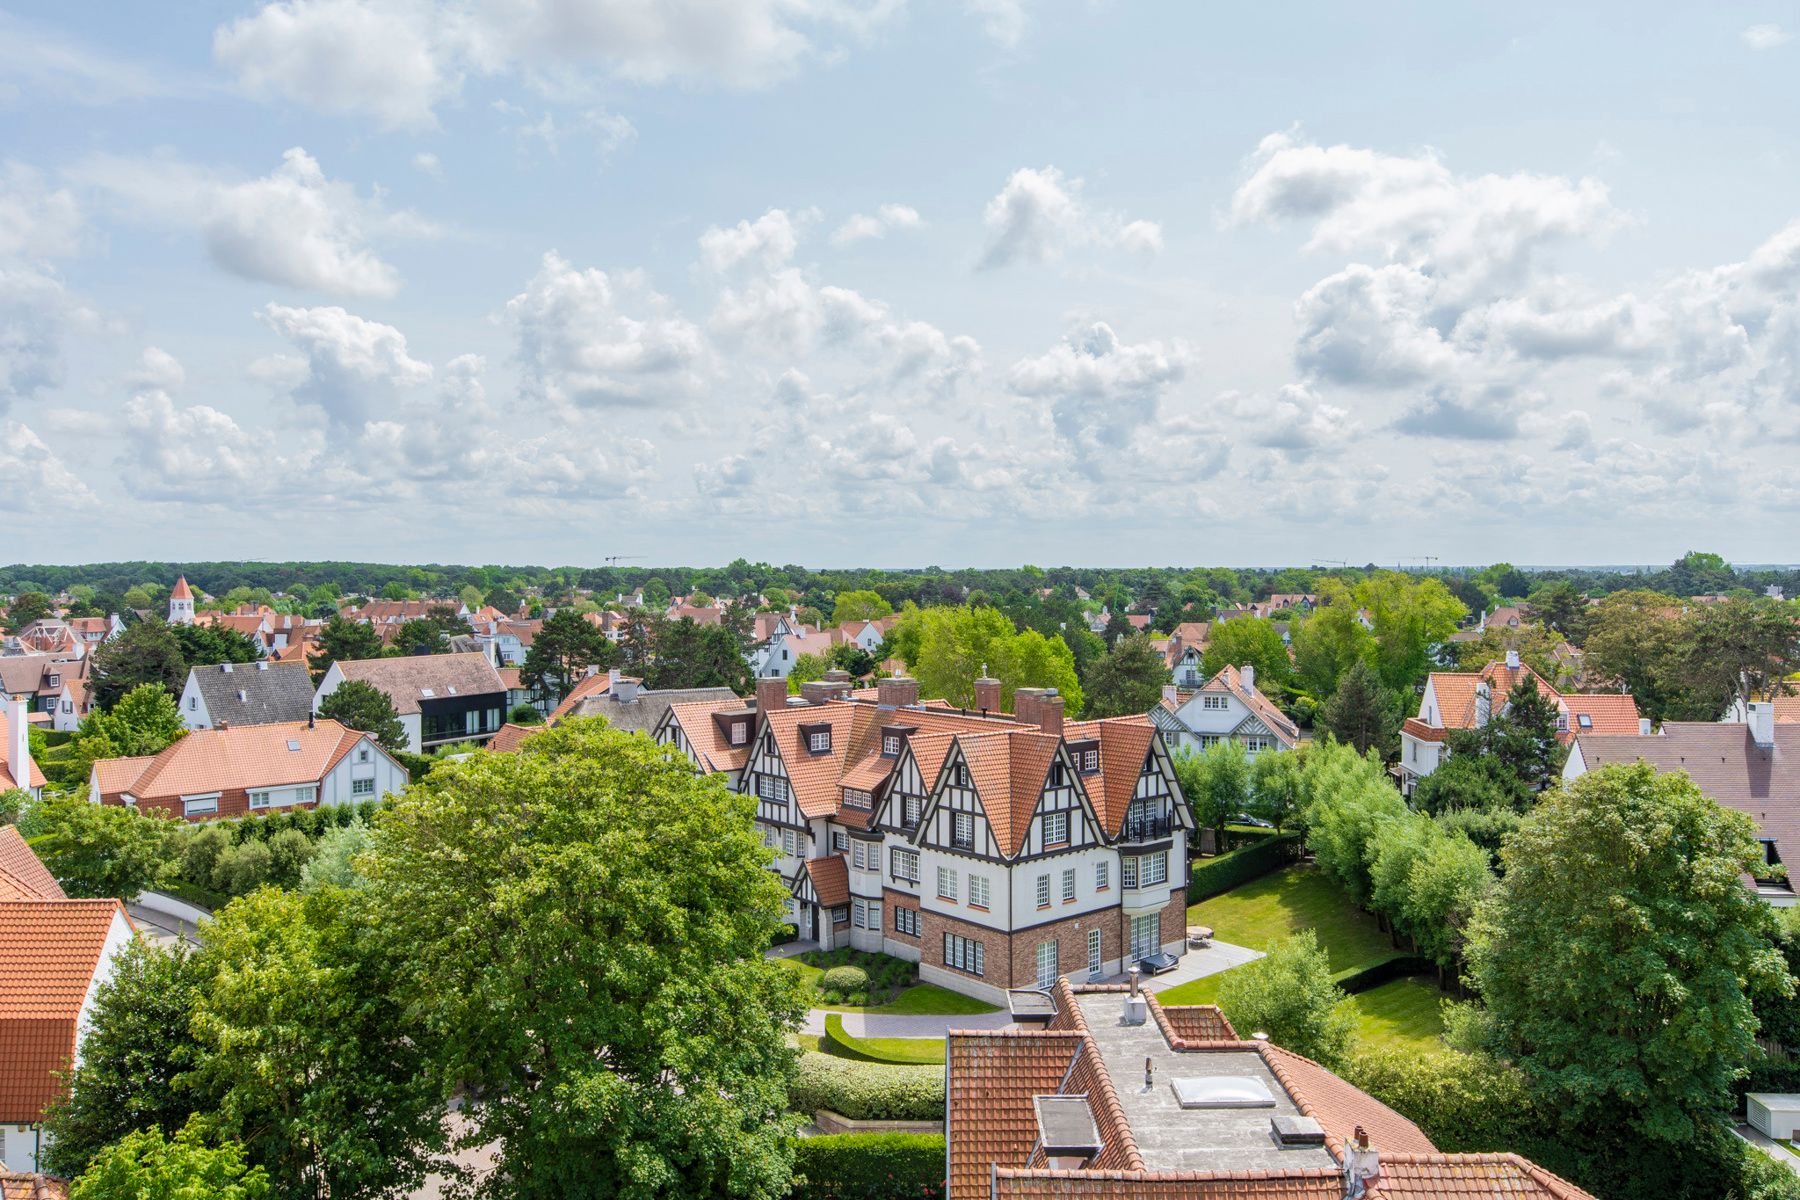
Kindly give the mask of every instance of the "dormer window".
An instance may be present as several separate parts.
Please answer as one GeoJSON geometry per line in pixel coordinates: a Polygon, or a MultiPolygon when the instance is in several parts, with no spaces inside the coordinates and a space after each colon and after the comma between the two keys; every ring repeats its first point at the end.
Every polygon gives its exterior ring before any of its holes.
{"type": "Polygon", "coordinates": [[[1090,747],[1082,751],[1080,770],[1085,774],[1093,774],[1099,771],[1100,754],[1098,748],[1090,747]]]}
{"type": "Polygon", "coordinates": [[[896,757],[900,752],[902,739],[897,733],[885,733],[882,740],[882,756],[887,757],[896,757]]]}
{"type": "Polygon", "coordinates": [[[969,784],[968,770],[965,764],[958,763],[953,770],[953,780],[956,786],[962,787],[966,788],[969,784]]]}
{"type": "Polygon", "coordinates": [[[1061,787],[1064,783],[1064,770],[1062,762],[1053,762],[1049,767],[1047,787],[1061,787]]]}
{"type": "Polygon", "coordinates": [[[815,755],[830,753],[832,749],[831,726],[827,724],[812,724],[799,726],[802,743],[809,753],[815,755]]]}
{"type": "Polygon", "coordinates": [[[748,722],[742,721],[735,721],[730,724],[729,737],[730,744],[734,746],[740,746],[747,743],[749,726],[748,722]]]}

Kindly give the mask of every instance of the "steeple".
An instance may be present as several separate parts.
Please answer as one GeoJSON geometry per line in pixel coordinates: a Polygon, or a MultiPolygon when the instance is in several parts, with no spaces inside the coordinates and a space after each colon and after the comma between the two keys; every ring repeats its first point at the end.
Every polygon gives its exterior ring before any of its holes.
{"type": "Polygon", "coordinates": [[[194,623],[195,607],[193,594],[184,576],[178,579],[169,596],[168,619],[169,624],[190,624],[194,623]]]}

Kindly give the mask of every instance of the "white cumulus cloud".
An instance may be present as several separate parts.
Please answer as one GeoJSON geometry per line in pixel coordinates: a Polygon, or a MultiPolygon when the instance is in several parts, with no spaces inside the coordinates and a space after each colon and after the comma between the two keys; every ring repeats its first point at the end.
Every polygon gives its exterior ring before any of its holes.
{"type": "Polygon", "coordinates": [[[913,207],[897,204],[882,204],[874,214],[857,213],[846,219],[830,236],[832,244],[840,247],[850,245],[860,241],[884,238],[889,232],[917,230],[923,223],[920,215],[913,207]]]}
{"type": "Polygon", "coordinates": [[[1141,219],[1127,221],[1117,215],[1093,211],[1082,198],[1082,180],[1066,178],[1054,165],[1039,169],[1023,167],[1013,172],[999,193],[989,200],[983,215],[989,238],[978,265],[982,268],[1001,268],[1017,262],[1041,262],[1059,258],[1070,249],[1094,245],[1152,254],[1162,249],[1162,229],[1157,223],[1141,219]]]}

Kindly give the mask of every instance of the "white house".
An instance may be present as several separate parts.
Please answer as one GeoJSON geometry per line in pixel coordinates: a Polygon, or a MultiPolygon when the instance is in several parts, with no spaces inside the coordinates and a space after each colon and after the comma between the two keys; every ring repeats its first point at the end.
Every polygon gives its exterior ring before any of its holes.
{"type": "Polygon", "coordinates": [[[1196,690],[1187,693],[1173,686],[1165,686],[1162,703],[1150,712],[1150,719],[1173,748],[1198,751],[1223,740],[1239,741],[1251,757],[1265,750],[1290,750],[1299,744],[1299,728],[1255,687],[1255,667],[1246,663],[1242,668],[1227,666],[1196,690]]]}
{"type": "Polygon", "coordinates": [[[485,652],[469,652],[333,662],[314,694],[313,711],[319,713],[320,705],[348,679],[367,683],[388,696],[406,732],[409,752],[422,753],[455,742],[484,742],[498,732],[505,718],[508,686],[485,652]]]}
{"type": "Polygon", "coordinates": [[[224,663],[192,667],[178,703],[185,724],[192,730],[304,721],[312,710],[313,686],[305,663],[261,660],[254,663],[224,663]]]}

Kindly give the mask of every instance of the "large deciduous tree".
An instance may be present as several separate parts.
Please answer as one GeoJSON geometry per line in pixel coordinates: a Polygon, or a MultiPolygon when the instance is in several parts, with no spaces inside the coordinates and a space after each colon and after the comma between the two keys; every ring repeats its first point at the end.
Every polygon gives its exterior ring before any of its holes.
{"type": "Polygon", "coordinates": [[[170,1136],[182,1129],[195,1109],[193,1098],[178,1086],[177,1080],[195,1061],[197,1049],[189,1024],[199,993],[200,974],[183,942],[165,949],[135,938],[115,958],[111,976],[99,987],[79,1060],[69,1075],[67,1097],[46,1115],[45,1168],[68,1178],[80,1175],[105,1147],[137,1129],[155,1128],[170,1136]]]}
{"type": "Polygon", "coordinates": [[[833,603],[832,622],[838,624],[853,621],[868,621],[887,616],[892,612],[892,606],[876,592],[869,590],[852,590],[837,593],[833,603]]]}
{"type": "Polygon", "coordinates": [[[1292,674],[1292,664],[1287,647],[1274,623],[1267,619],[1241,617],[1211,624],[1202,667],[1209,677],[1227,666],[1254,666],[1257,688],[1277,697],[1292,674]]]}
{"type": "Polygon", "coordinates": [[[442,1038],[442,1070],[470,1087],[467,1145],[497,1144],[497,1160],[481,1194],[509,1198],[711,1197],[777,1200],[790,1186],[792,1120],[783,1113],[793,1058],[785,1037],[804,1007],[794,975],[765,960],[762,951],[780,924],[785,891],[752,827],[753,799],[728,792],[715,777],[700,777],[655,744],[577,719],[538,734],[515,755],[483,755],[443,766],[378,816],[371,860],[376,900],[413,960],[406,1002],[442,1038]]]}
{"type": "Polygon", "coordinates": [[[181,646],[167,624],[154,617],[130,625],[121,635],[105,643],[93,652],[90,692],[96,707],[109,710],[134,688],[147,683],[158,685],[172,697],[178,697],[184,687],[189,665],[181,646]]]}
{"type": "Polygon", "coordinates": [[[214,665],[226,662],[247,663],[256,661],[260,656],[256,643],[246,635],[228,627],[191,624],[179,624],[169,627],[188,666],[214,665]]]}
{"type": "Polygon", "coordinates": [[[1065,712],[1081,713],[1085,697],[1076,674],[1073,652],[1061,638],[1048,638],[1035,629],[1017,632],[1010,618],[995,608],[979,606],[944,607],[907,610],[889,640],[919,681],[922,697],[946,699],[965,708],[973,703],[973,682],[985,669],[1002,683],[1003,703],[1010,707],[1011,696],[1018,687],[1054,687],[1065,697],[1065,712]]]}
{"type": "Polygon", "coordinates": [[[1374,663],[1378,650],[1374,634],[1361,623],[1355,598],[1339,580],[1327,580],[1321,586],[1319,605],[1294,627],[1291,634],[1299,683],[1313,696],[1323,699],[1332,695],[1345,673],[1356,663],[1374,663]]]}
{"type": "Polygon", "coordinates": [[[1729,1110],[1732,1084],[1753,1048],[1757,1026],[1747,988],[1791,994],[1793,985],[1772,942],[1772,912],[1739,881],[1762,857],[1750,818],[1711,802],[1684,774],[1657,775],[1647,764],[1607,766],[1547,795],[1503,849],[1504,880],[1474,921],[1467,953],[1472,972],[1490,1013],[1496,1048],[1520,1062],[1536,1092],[1569,1132],[1603,1139],[1627,1133],[1644,1147],[1689,1145],[1729,1110]]]}
{"type": "Polygon", "coordinates": [[[37,591],[23,591],[12,598],[5,611],[7,632],[16,633],[31,623],[55,615],[48,595],[37,591]]]}
{"type": "Polygon", "coordinates": [[[393,752],[408,749],[407,734],[391,700],[385,692],[362,680],[346,680],[319,703],[318,716],[335,720],[352,729],[372,734],[381,745],[393,752]]]}
{"type": "Polygon", "coordinates": [[[673,621],[659,620],[656,627],[654,655],[645,672],[646,686],[661,688],[726,687],[741,694],[747,693],[754,683],[738,636],[723,624],[701,625],[686,616],[673,621]]]}
{"type": "Polygon", "coordinates": [[[1138,635],[1121,639],[1090,664],[1084,678],[1088,717],[1108,717],[1147,713],[1161,702],[1162,688],[1171,676],[1165,657],[1152,647],[1147,637],[1138,635]]]}
{"type": "Polygon", "coordinates": [[[96,709],[83,719],[72,739],[69,767],[71,776],[86,781],[95,761],[106,758],[155,755],[188,733],[175,700],[157,683],[144,683],[127,693],[109,710],[96,709]]]}
{"type": "Polygon", "coordinates": [[[66,892],[74,897],[134,899],[141,891],[158,883],[167,869],[170,842],[181,832],[174,819],[119,805],[96,805],[84,797],[48,800],[34,806],[21,823],[21,830],[66,892]]]}
{"type": "Polygon", "coordinates": [[[1800,667],[1800,643],[1793,617],[1784,606],[1767,599],[1727,601],[1697,605],[1684,623],[1685,638],[1680,674],[1687,693],[1687,714],[1697,719],[1716,719],[1734,704],[1743,704],[1774,691],[1788,691],[1785,679],[1800,667]]]}
{"type": "Polygon", "coordinates": [[[1330,1067],[1342,1061],[1354,1035],[1354,1020],[1343,1006],[1344,996],[1333,981],[1328,957],[1310,929],[1270,943],[1264,957],[1224,973],[1219,994],[1219,1005],[1240,1035],[1266,1034],[1272,1042],[1330,1067]]]}
{"type": "Polygon", "coordinates": [[[1594,606],[1588,620],[1588,633],[1584,646],[1587,668],[1596,675],[1615,682],[1633,695],[1641,713],[1660,721],[1677,695],[1671,667],[1682,641],[1677,601],[1663,594],[1642,589],[1611,593],[1594,606]]]}
{"type": "Polygon", "coordinates": [[[536,635],[521,667],[520,679],[528,686],[558,701],[565,697],[590,670],[610,666],[618,657],[617,650],[598,627],[570,608],[563,608],[547,619],[536,635]]]}

